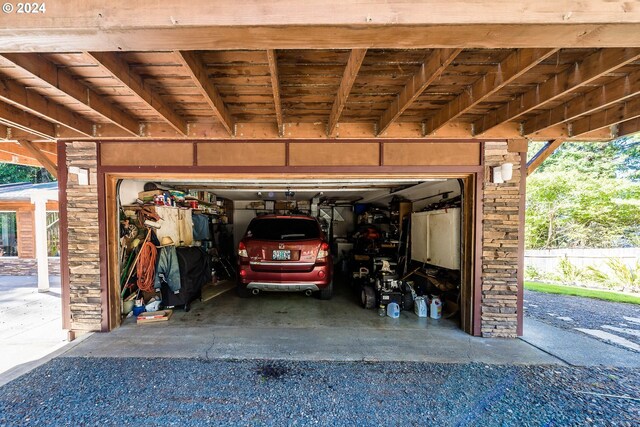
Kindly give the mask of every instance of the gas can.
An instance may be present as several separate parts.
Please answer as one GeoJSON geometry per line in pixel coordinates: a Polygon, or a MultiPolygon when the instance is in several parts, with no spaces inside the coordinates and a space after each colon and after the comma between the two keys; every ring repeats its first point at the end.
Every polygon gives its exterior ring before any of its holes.
{"type": "Polygon", "coordinates": [[[441,318],[442,304],[440,298],[436,296],[432,296],[431,302],[429,307],[430,317],[434,319],[438,319],[441,318]]]}

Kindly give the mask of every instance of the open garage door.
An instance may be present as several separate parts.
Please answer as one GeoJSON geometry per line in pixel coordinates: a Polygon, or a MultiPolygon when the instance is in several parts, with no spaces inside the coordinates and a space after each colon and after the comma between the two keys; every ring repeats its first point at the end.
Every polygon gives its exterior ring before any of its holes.
{"type": "Polygon", "coordinates": [[[110,314],[115,326],[128,321],[137,302],[161,311],[170,309],[173,321],[222,323],[263,322],[276,325],[280,322],[322,325],[331,319],[372,326],[382,321],[393,321],[412,326],[459,328],[473,334],[474,258],[474,179],[470,176],[429,176],[305,177],[265,176],[261,178],[165,175],[153,177],[127,175],[107,178],[109,227],[110,314]],[[153,250],[142,249],[146,242],[153,250]]]}

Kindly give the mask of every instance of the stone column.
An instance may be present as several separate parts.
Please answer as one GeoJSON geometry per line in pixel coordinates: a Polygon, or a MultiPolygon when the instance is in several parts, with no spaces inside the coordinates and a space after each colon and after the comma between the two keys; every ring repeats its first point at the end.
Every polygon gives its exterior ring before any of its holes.
{"type": "Polygon", "coordinates": [[[70,303],[71,329],[77,331],[101,331],[102,309],[102,295],[100,279],[100,270],[97,171],[97,146],[95,142],[68,142],[65,147],[66,151],[66,167],[69,172],[66,189],[67,195],[67,209],[68,228],[60,233],[66,232],[68,236],[69,291],[70,303]],[[89,179],[87,185],[80,185],[78,178],[78,174],[70,172],[78,169],[88,170],[89,179]]]}
{"type": "Polygon", "coordinates": [[[485,175],[483,190],[482,279],[481,322],[481,334],[485,337],[516,337],[518,322],[518,287],[523,284],[518,282],[519,241],[525,237],[519,235],[519,210],[521,197],[520,182],[521,178],[520,161],[520,153],[508,151],[507,142],[486,142],[484,151],[485,175]],[[491,168],[505,163],[513,163],[513,176],[511,180],[498,184],[491,183],[491,168]]]}

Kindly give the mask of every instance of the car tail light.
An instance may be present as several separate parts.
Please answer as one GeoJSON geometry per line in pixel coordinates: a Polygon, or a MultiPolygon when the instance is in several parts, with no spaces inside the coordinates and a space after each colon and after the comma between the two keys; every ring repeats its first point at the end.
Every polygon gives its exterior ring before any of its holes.
{"type": "Polygon", "coordinates": [[[244,278],[245,277],[247,276],[247,271],[243,269],[242,268],[239,272],[239,275],[244,278]]]}
{"type": "Polygon", "coordinates": [[[242,258],[247,258],[249,257],[248,254],[245,244],[242,242],[239,243],[238,252],[238,256],[242,258]]]}
{"type": "Polygon", "coordinates": [[[323,242],[320,247],[320,249],[317,256],[317,259],[322,259],[328,257],[329,253],[329,245],[327,242],[323,242]]]}

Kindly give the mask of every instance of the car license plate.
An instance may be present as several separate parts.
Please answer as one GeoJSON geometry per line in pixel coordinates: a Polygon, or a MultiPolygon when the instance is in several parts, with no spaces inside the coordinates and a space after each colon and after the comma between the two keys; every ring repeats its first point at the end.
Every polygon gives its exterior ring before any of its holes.
{"type": "Polygon", "coordinates": [[[289,250],[273,250],[272,260],[290,260],[291,258],[291,251],[289,250]]]}

